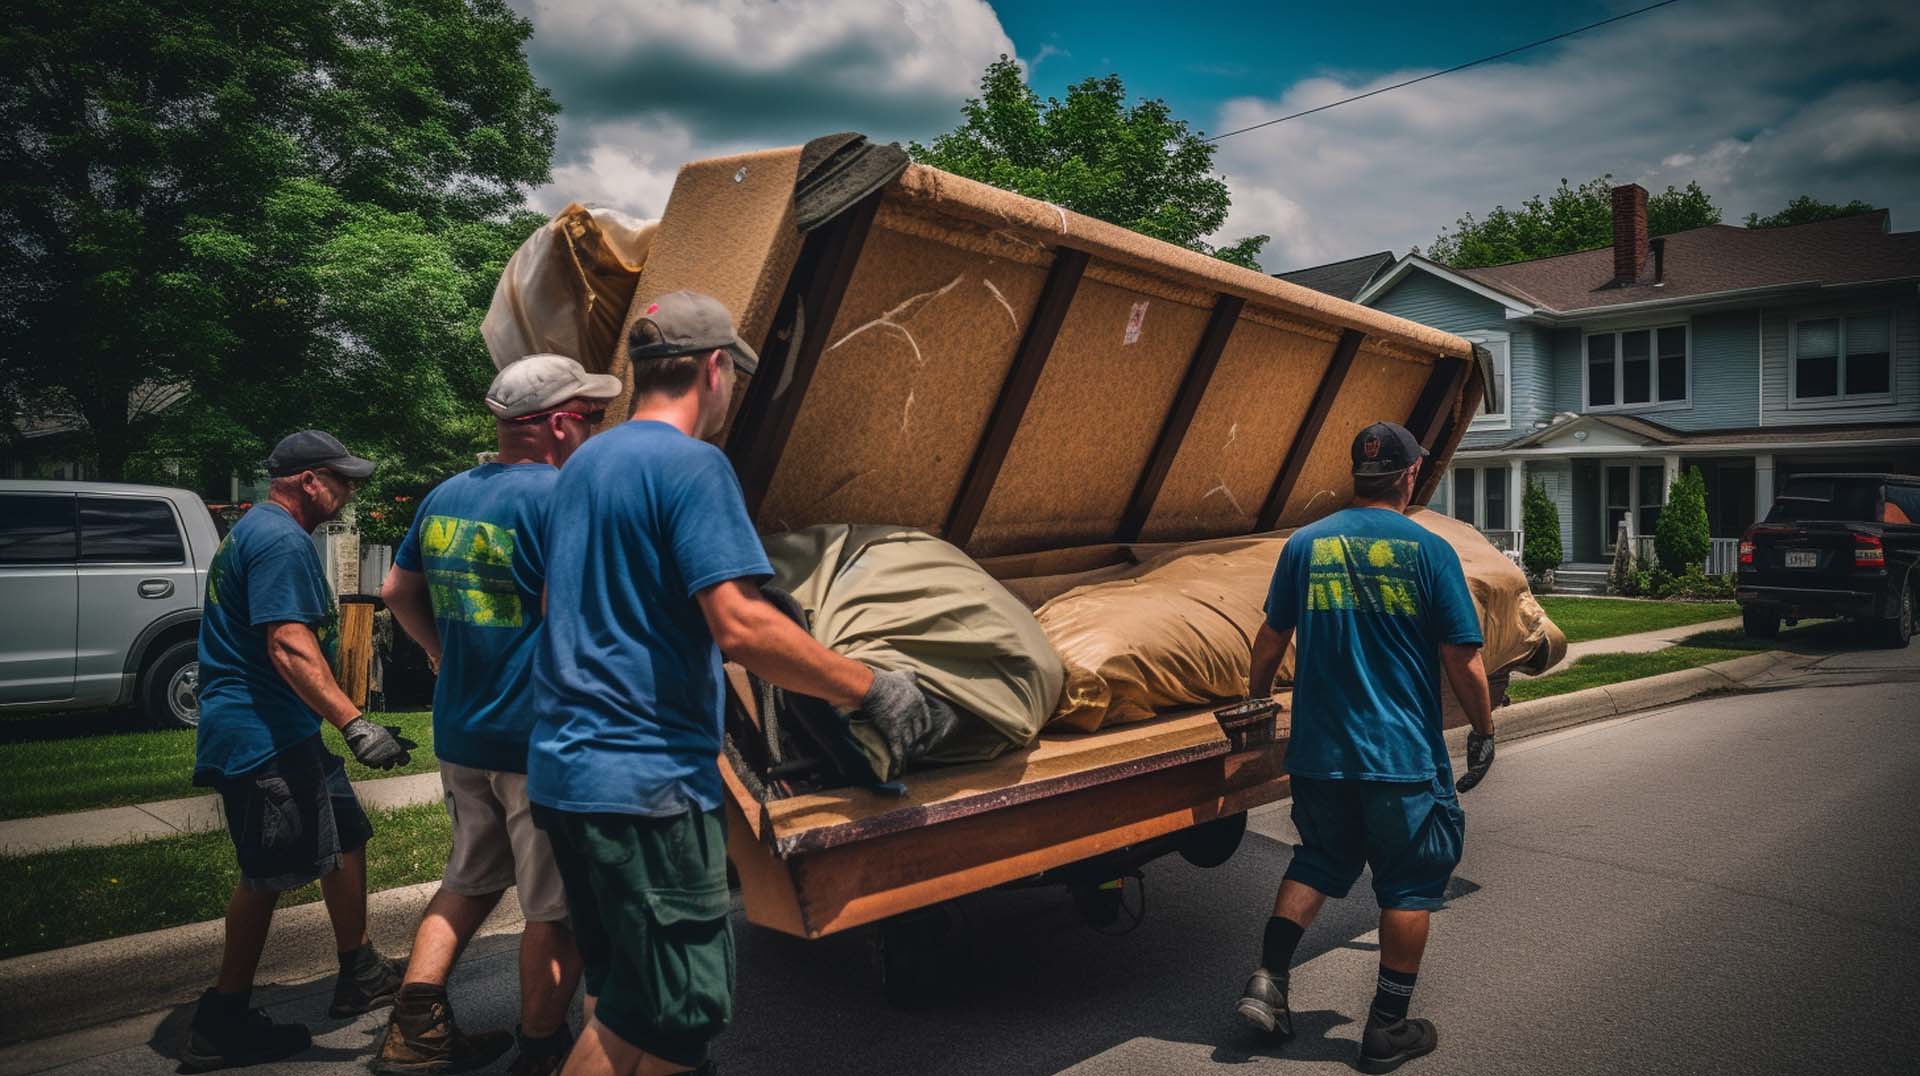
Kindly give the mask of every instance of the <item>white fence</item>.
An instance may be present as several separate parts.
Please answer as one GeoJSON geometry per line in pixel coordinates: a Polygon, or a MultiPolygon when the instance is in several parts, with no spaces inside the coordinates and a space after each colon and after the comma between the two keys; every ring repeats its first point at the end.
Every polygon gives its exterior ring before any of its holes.
{"type": "MultiPolygon", "coordinates": [[[[1739,538],[1712,538],[1709,553],[1703,568],[1707,576],[1720,576],[1736,574],[1737,568],[1739,538]]],[[[1646,565],[1658,564],[1655,536],[1629,534],[1623,524],[1622,535],[1631,543],[1634,560],[1638,563],[1646,565]]]]}

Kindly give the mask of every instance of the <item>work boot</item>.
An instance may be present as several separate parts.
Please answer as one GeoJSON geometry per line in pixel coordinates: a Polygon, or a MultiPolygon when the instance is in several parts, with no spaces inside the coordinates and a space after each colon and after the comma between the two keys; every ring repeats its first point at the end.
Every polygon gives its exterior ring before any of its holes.
{"type": "Polygon", "coordinates": [[[567,1053],[573,1049],[573,1029],[562,1023],[559,1030],[543,1038],[536,1039],[528,1036],[525,1028],[516,1029],[513,1036],[520,1041],[520,1052],[514,1055],[512,1068],[507,1069],[507,1076],[556,1076],[567,1063],[567,1053]]]}
{"type": "Polygon", "coordinates": [[[1377,1014],[1370,1013],[1361,1041],[1357,1065],[1362,1072],[1379,1074],[1391,1072],[1405,1062],[1432,1052],[1437,1046],[1437,1030],[1431,1021],[1418,1018],[1403,1019],[1389,1023],[1381,1020],[1377,1014]]]}
{"type": "Polygon", "coordinates": [[[203,1073],[221,1069],[280,1061],[304,1051],[311,1045],[311,1035],[305,1025],[275,1023],[262,1009],[246,1007],[244,999],[228,1000],[210,989],[203,994],[183,1039],[177,1071],[182,1074],[203,1073]]]}
{"type": "Polygon", "coordinates": [[[1294,1034],[1284,979],[1278,983],[1265,967],[1257,970],[1247,983],[1237,1007],[1238,1013],[1247,1024],[1262,1031],[1290,1038],[1294,1034]]]}
{"type": "Polygon", "coordinates": [[[333,1018],[345,1018],[369,1012],[392,1004],[403,982],[405,963],[382,955],[370,943],[349,954],[341,954],[341,969],[336,981],[329,1013],[333,1018]]]}
{"type": "Polygon", "coordinates": [[[412,982],[402,987],[395,998],[391,1018],[380,1050],[369,1066],[377,1074],[446,1074],[466,1072],[489,1065],[513,1046],[514,1036],[502,1030],[467,1034],[457,1026],[444,986],[412,982]]]}

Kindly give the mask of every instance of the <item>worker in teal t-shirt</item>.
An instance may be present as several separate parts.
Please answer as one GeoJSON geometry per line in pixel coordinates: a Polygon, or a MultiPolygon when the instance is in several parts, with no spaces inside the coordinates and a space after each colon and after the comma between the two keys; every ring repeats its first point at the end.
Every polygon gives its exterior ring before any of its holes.
{"type": "Polygon", "coordinates": [[[1446,888],[1463,849],[1464,817],[1455,795],[1479,782],[1493,762],[1489,690],[1480,654],[1482,628],[1456,553],[1446,541],[1405,518],[1427,453],[1410,432],[1394,423],[1375,423],[1353,441],[1354,505],[1296,531],[1286,542],[1273,576],[1264,623],[1254,641],[1250,685],[1253,695],[1267,695],[1290,643],[1296,652],[1291,731],[1285,763],[1292,779],[1292,819],[1301,836],[1262,939],[1262,963],[1245,988],[1237,1012],[1257,1028],[1291,1034],[1287,973],[1298,942],[1328,897],[1342,898],[1368,866],[1381,911],[1379,976],[1357,1063],[1364,1072],[1385,1072],[1436,1047],[1434,1025],[1406,1015],[1433,912],[1444,906],[1446,888]],[[1469,770],[1456,789],[1442,734],[1441,680],[1444,674],[1470,718],[1469,770]]]}

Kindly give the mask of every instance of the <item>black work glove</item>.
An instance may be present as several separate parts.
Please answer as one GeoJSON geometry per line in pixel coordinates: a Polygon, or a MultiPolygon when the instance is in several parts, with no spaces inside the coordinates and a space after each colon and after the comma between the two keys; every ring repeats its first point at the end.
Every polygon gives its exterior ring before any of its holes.
{"type": "Polygon", "coordinates": [[[1494,737],[1490,735],[1483,735],[1475,731],[1469,731],[1467,738],[1467,772],[1456,781],[1456,792],[1463,793],[1469,791],[1478,785],[1492,766],[1495,754],[1494,737]]]}
{"type": "Polygon", "coordinates": [[[409,751],[419,745],[401,735],[400,727],[376,725],[362,717],[357,717],[341,729],[341,733],[356,760],[369,768],[384,770],[406,765],[411,761],[409,751]]]}

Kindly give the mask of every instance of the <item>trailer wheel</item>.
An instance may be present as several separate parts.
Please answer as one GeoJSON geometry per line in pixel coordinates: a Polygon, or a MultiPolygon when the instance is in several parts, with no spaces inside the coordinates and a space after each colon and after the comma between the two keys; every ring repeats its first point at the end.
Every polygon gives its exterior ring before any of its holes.
{"type": "Polygon", "coordinates": [[[1241,812],[1200,824],[1188,830],[1179,848],[1180,856],[1193,866],[1208,869],[1223,865],[1234,855],[1243,837],[1247,822],[1247,813],[1241,812]]]}
{"type": "Polygon", "coordinates": [[[944,905],[906,913],[879,923],[874,938],[882,994],[887,1004],[895,1008],[918,1008],[928,1003],[936,980],[935,972],[940,945],[951,929],[950,913],[944,905]]]}

